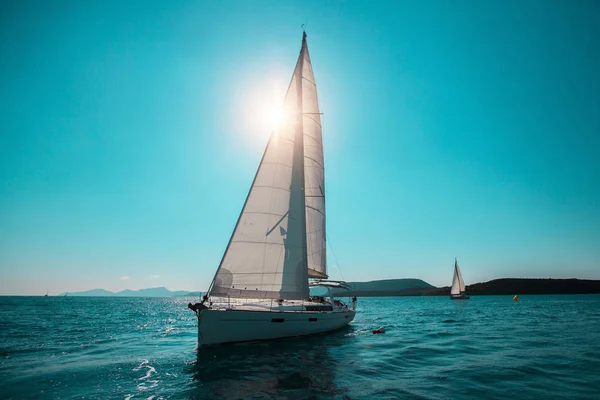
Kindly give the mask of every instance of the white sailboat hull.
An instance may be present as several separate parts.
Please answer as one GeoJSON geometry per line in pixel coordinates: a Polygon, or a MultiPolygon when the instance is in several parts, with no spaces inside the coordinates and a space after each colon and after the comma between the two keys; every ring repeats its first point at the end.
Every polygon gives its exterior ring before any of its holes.
{"type": "Polygon", "coordinates": [[[330,332],[347,326],[355,317],[355,311],[350,309],[336,311],[320,312],[296,311],[282,312],[258,310],[212,309],[202,309],[198,315],[198,346],[209,346],[222,344],[255,341],[261,341],[320,334],[330,332]]]}

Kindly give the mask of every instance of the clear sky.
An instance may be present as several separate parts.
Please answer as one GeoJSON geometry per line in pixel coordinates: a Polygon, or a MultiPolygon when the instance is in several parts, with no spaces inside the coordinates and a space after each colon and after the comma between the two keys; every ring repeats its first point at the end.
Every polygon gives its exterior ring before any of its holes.
{"type": "Polygon", "coordinates": [[[265,115],[283,96],[301,45],[301,24],[305,24],[324,117],[328,229],[331,277],[352,280],[415,277],[439,286],[451,284],[454,256],[458,257],[466,284],[502,277],[571,277],[600,279],[600,4],[596,1],[243,1],[6,1],[0,2],[0,294],[49,294],[102,287],[111,290],[164,286],[171,289],[204,290],[211,281],[233,229],[268,138],[269,126],[265,115]]]}

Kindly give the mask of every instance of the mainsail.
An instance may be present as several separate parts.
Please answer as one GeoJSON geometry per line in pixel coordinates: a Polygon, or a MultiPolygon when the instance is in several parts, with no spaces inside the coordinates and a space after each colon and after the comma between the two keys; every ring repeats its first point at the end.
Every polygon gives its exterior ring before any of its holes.
{"type": "Polygon", "coordinates": [[[303,123],[304,135],[304,151],[306,214],[308,271],[309,277],[320,278],[327,278],[326,261],[326,222],[325,199],[324,164],[321,117],[318,105],[317,89],[310,58],[304,34],[303,41],[303,55],[302,88],[303,123]]]}
{"type": "Polygon", "coordinates": [[[454,272],[451,290],[451,295],[457,295],[465,293],[465,286],[456,258],[455,261],[454,272]]]}
{"type": "Polygon", "coordinates": [[[243,298],[266,298],[303,299],[308,297],[308,277],[326,277],[324,171],[320,116],[315,82],[306,41],[306,34],[304,34],[300,53],[284,102],[283,112],[286,117],[280,127],[272,133],[245,203],[210,290],[210,295],[243,298]]]}

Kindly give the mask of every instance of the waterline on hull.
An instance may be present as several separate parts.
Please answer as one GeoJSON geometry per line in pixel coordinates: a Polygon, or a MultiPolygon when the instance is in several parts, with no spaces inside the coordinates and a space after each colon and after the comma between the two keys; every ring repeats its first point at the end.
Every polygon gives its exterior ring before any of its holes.
{"type": "Polygon", "coordinates": [[[452,296],[452,295],[450,296],[451,300],[469,300],[470,298],[470,296],[466,295],[456,296],[452,296]]]}

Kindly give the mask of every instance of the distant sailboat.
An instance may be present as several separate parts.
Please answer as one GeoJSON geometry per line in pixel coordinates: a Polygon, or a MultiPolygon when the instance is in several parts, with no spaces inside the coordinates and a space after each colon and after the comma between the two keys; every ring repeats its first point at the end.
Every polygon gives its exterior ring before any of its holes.
{"type": "Polygon", "coordinates": [[[355,301],[351,307],[333,298],[331,288],[350,289],[345,282],[328,280],[326,261],[326,225],[324,173],[321,120],[317,97],[317,90],[306,39],[304,32],[300,54],[284,102],[285,121],[272,134],[234,230],[214,278],[202,302],[188,305],[196,314],[198,321],[198,346],[303,336],[328,332],[347,326],[355,317],[355,301]],[[328,296],[310,296],[309,289],[312,285],[327,288],[328,296]]]}
{"type": "Polygon", "coordinates": [[[452,284],[450,294],[450,298],[453,300],[469,299],[470,297],[465,294],[465,284],[460,271],[456,257],[455,259],[454,272],[452,284]]]}

